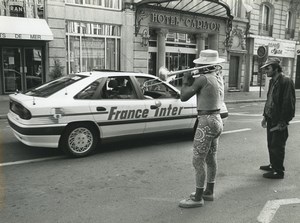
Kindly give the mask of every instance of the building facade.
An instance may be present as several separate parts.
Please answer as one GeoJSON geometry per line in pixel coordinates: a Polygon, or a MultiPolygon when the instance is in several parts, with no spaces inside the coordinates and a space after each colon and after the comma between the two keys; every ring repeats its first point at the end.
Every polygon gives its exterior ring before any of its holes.
{"type": "Polygon", "coordinates": [[[30,0],[24,1],[14,0],[10,1],[2,0],[0,2],[0,84],[0,94],[8,94],[16,91],[17,90],[22,91],[35,86],[45,81],[46,81],[46,69],[48,65],[49,58],[48,57],[48,43],[53,40],[53,34],[45,19],[44,0],[30,0]]]}
{"type": "MultiPolygon", "coordinates": [[[[233,47],[236,30],[240,30],[245,39],[246,52],[243,58],[243,68],[237,77],[232,77],[231,80],[236,80],[235,84],[229,81],[229,85],[237,89],[237,90],[246,91],[260,87],[265,90],[267,90],[268,84],[266,77],[259,68],[261,63],[259,56],[257,54],[258,46],[266,46],[267,52],[267,57],[277,57],[281,59],[285,75],[290,76],[295,82],[296,88],[300,89],[299,80],[300,71],[299,58],[297,52],[299,41],[299,33],[300,21],[299,16],[300,6],[300,2],[296,0],[258,0],[254,1],[246,0],[227,0],[228,3],[234,16],[234,22],[235,24],[231,35],[233,47]],[[245,23],[241,24],[241,21],[246,21],[246,28],[245,23]]],[[[230,64],[234,64],[234,61],[230,60],[230,64]]],[[[240,41],[236,41],[237,46],[240,41]]],[[[229,77],[233,74],[230,72],[229,77]]]]}
{"type": "Polygon", "coordinates": [[[59,65],[63,74],[100,69],[142,72],[158,75],[159,68],[166,67],[170,72],[194,67],[193,60],[198,57],[201,50],[208,48],[218,50],[221,57],[227,59],[223,66],[223,73],[226,91],[248,91],[259,86],[265,87],[267,82],[264,75],[260,73],[257,55],[257,48],[262,45],[268,46],[268,55],[282,58],[285,73],[291,76],[299,89],[300,64],[297,52],[300,56],[299,37],[299,13],[300,3],[296,0],[222,0],[205,0],[201,1],[179,0],[68,0],[0,0],[0,60],[1,64],[0,73],[0,94],[8,94],[17,90],[24,91],[39,84],[51,80],[51,71],[59,65]]]}

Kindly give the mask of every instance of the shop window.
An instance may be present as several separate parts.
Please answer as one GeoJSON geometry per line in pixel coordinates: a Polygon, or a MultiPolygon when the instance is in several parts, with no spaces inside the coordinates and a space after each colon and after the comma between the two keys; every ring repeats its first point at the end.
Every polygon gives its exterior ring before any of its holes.
{"type": "Polygon", "coordinates": [[[66,22],[67,36],[67,67],[68,73],[73,73],[85,71],[90,71],[94,69],[101,69],[120,70],[120,26],[114,25],[103,24],[93,23],[83,23],[71,21],[66,22]],[[88,37],[85,35],[89,35],[88,37]]]}
{"type": "Polygon", "coordinates": [[[69,53],[67,58],[68,68],[68,73],[75,73],[80,72],[80,37],[76,36],[70,36],[69,39],[68,43],[67,41],[68,51],[69,53]]]}
{"type": "Polygon", "coordinates": [[[266,3],[263,3],[261,6],[260,12],[261,18],[260,16],[259,31],[259,35],[268,36],[272,36],[273,32],[273,6],[266,3]]]}

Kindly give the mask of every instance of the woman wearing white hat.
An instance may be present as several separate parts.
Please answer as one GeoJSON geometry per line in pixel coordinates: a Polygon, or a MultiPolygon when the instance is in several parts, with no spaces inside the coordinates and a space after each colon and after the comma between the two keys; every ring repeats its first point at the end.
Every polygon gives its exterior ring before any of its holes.
{"type": "Polygon", "coordinates": [[[217,167],[217,161],[216,156],[219,138],[223,129],[223,124],[220,115],[220,109],[223,102],[224,92],[223,80],[219,71],[217,64],[224,62],[225,60],[219,57],[218,51],[213,50],[201,50],[199,58],[194,60],[194,63],[201,65],[212,65],[211,68],[206,68],[206,73],[194,79],[190,73],[185,73],[183,79],[183,86],[181,90],[181,100],[186,101],[196,94],[197,96],[198,124],[194,138],[193,147],[193,164],[196,174],[196,191],[187,199],[180,201],[179,206],[184,208],[199,207],[203,206],[204,200],[208,200],[212,201],[214,198],[214,189],[217,167]],[[204,191],[205,181],[207,182],[205,190],[204,191]]]}

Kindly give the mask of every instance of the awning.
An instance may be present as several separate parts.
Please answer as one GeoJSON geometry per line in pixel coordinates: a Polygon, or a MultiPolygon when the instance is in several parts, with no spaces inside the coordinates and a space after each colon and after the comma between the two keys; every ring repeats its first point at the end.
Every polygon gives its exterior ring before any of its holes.
{"type": "Polygon", "coordinates": [[[221,0],[142,0],[137,3],[137,7],[144,5],[161,8],[161,9],[166,10],[182,11],[188,13],[192,13],[205,15],[215,17],[219,17],[232,19],[233,17],[231,15],[229,6],[224,2],[221,0]]]}
{"type": "Polygon", "coordinates": [[[47,20],[42,19],[28,18],[15,17],[5,16],[0,16],[0,39],[8,39],[31,40],[38,40],[49,41],[53,40],[53,35],[46,21],[47,20]]]}
{"type": "Polygon", "coordinates": [[[136,10],[135,21],[135,35],[137,36],[139,33],[141,22],[147,16],[144,12],[144,9],[150,8],[155,10],[155,9],[171,13],[173,12],[183,14],[187,14],[199,16],[204,16],[208,18],[216,19],[220,19],[226,22],[226,26],[225,33],[226,37],[224,43],[226,47],[228,47],[230,35],[232,29],[232,25],[233,17],[231,13],[230,7],[224,1],[220,0],[142,0],[135,3],[136,10]]]}

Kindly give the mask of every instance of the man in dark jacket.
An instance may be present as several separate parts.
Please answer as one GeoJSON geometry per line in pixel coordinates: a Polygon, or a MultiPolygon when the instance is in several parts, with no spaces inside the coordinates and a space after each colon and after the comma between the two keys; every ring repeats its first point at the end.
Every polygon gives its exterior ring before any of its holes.
{"type": "Polygon", "coordinates": [[[263,175],[263,177],[273,179],[283,179],[285,170],[284,166],[285,148],[286,142],[288,138],[288,127],[289,121],[291,121],[295,114],[295,89],[293,81],[289,78],[283,75],[282,68],[280,64],[280,60],[277,58],[273,58],[267,60],[265,64],[260,68],[264,68],[267,74],[267,76],[271,78],[267,95],[267,100],[265,104],[263,115],[264,116],[261,124],[263,128],[267,128],[267,143],[269,154],[270,164],[265,166],[260,166],[260,170],[269,171],[263,175]]]}

